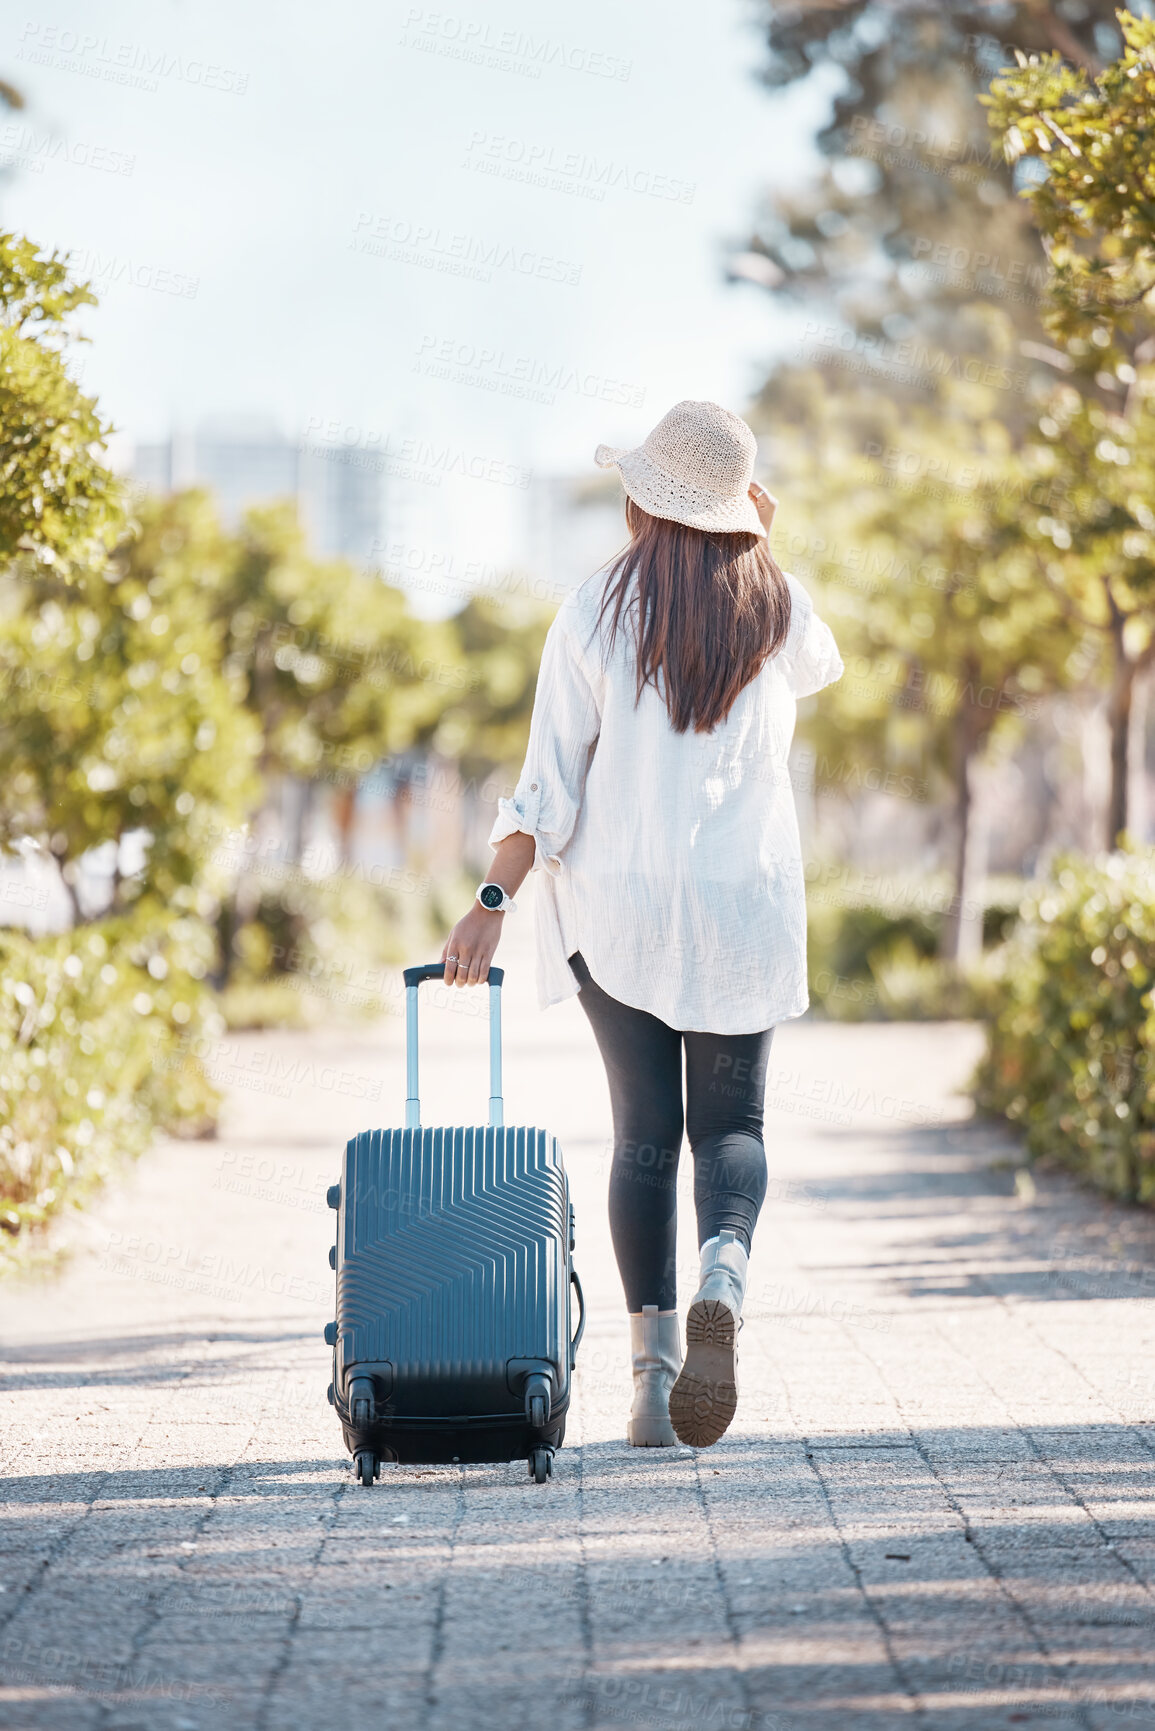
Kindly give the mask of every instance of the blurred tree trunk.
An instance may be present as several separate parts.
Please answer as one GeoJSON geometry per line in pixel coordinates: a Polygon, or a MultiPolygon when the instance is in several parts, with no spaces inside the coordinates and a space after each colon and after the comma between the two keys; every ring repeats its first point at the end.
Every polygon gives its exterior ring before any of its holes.
{"type": "Polygon", "coordinates": [[[1107,591],[1110,614],[1109,630],[1112,648],[1112,674],[1107,706],[1109,738],[1110,787],[1106,821],[1106,846],[1109,852],[1119,846],[1121,836],[1129,831],[1133,818],[1129,796],[1138,776],[1135,765],[1144,763],[1146,702],[1137,700],[1136,685],[1155,659],[1155,640],[1138,657],[1128,654],[1125,641],[1126,626],[1131,616],[1119,609],[1108,587],[1107,591]]]}
{"type": "Polygon", "coordinates": [[[311,780],[287,776],[284,789],[288,800],[287,842],[287,854],[289,863],[298,867],[302,860],[314,810],[316,783],[311,780]]]}
{"type": "Polygon", "coordinates": [[[1127,656],[1123,638],[1124,617],[1113,604],[1110,629],[1113,657],[1112,677],[1107,706],[1109,737],[1110,788],[1107,810],[1105,843],[1108,851],[1115,849],[1128,826],[1129,765],[1133,693],[1137,664],[1127,656]]]}
{"type": "Polygon", "coordinates": [[[1131,833],[1136,842],[1141,845],[1147,841],[1150,816],[1150,807],[1147,772],[1147,739],[1150,709],[1151,687],[1151,670],[1148,664],[1137,674],[1133,688],[1130,730],[1128,818],[1131,833]]]}
{"type": "Polygon", "coordinates": [[[977,773],[980,749],[989,727],[986,713],[973,704],[963,704],[954,718],[955,838],[952,899],[943,928],[941,955],[961,968],[972,965],[981,956],[983,921],[983,882],[986,870],[985,828],[979,817],[980,784],[977,773]]]}
{"type": "Polygon", "coordinates": [[[356,786],[338,786],[334,794],[332,810],[337,831],[340,866],[345,867],[352,863],[352,851],[356,806],[356,786]]]}

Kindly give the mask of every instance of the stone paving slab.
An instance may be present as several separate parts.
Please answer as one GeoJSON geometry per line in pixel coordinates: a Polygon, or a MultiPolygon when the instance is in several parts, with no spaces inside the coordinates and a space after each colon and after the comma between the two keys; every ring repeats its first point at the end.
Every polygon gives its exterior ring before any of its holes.
{"type": "MultiPolygon", "coordinates": [[[[624,1444],[627,1333],[604,1213],[610,1112],[596,1050],[576,1001],[537,1015],[526,923],[507,922],[507,1116],[558,1130],[571,1172],[589,1317],[565,1445],[548,1486],[535,1487],[522,1466],[387,1468],[372,1491],[356,1485],[326,1398],[332,1217],[323,1202],[348,1134],[399,1119],[404,1090],[401,1023],[232,1040],[228,1108],[218,1141],[160,1146],[78,1223],[63,1271],[4,1291],[0,1641],[0,1726],[6,1731],[437,1731],[717,1727],[721,1731],[980,1731],[1025,1723],[1155,1729],[1155,1221],[1040,1173],[1032,1201],[1015,1192],[1016,1144],[999,1128],[971,1124],[960,1089],[979,1050],[974,1028],[789,1025],[776,1038],[768,1091],[769,1202],[760,1223],[742,1340],[741,1403],[733,1430],[714,1450],[632,1451],[624,1444]]],[[[422,1009],[425,1122],[453,1122],[487,1094],[483,996],[436,991],[422,1009]]],[[[696,1264],[685,1156],[679,1289],[691,1292],[696,1264]]]]}

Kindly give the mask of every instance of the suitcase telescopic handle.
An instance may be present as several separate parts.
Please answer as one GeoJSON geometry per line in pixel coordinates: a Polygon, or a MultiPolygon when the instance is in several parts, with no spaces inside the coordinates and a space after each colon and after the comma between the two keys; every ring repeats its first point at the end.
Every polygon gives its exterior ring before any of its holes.
{"type": "MultiPolygon", "coordinates": [[[[406,1128],[420,1128],[418,1045],[418,994],[420,983],[444,978],[445,962],[436,962],[403,969],[406,992],[406,1049],[407,1071],[406,1128]]],[[[490,989],[490,1078],[489,1123],[491,1127],[502,1127],[504,1122],[502,1088],[501,1003],[500,992],[505,972],[499,967],[489,966],[487,982],[490,989]]]]}

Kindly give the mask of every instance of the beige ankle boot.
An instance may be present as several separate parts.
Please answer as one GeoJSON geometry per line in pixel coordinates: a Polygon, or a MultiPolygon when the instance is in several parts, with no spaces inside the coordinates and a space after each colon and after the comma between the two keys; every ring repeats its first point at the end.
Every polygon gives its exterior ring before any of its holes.
{"type": "Polygon", "coordinates": [[[671,1447],[678,1442],[669,1418],[669,1394],[681,1364],[680,1332],[677,1311],[659,1311],[655,1305],[647,1305],[640,1314],[630,1314],[631,1344],[634,1391],[632,1408],[627,1428],[628,1442],[635,1447],[671,1447]]]}
{"type": "Polygon", "coordinates": [[[725,1433],[735,1414],[737,1402],[737,1358],[736,1343],[748,1271],[748,1253],[732,1231],[724,1231],[701,1247],[700,1285],[687,1313],[685,1362],[670,1394],[669,1409],[674,1431],[681,1442],[697,1447],[711,1446],[725,1433]]]}

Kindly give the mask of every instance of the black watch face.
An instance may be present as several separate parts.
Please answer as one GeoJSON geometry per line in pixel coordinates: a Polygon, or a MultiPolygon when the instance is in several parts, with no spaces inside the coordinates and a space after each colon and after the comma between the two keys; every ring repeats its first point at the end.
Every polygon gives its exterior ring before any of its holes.
{"type": "Polygon", "coordinates": [[[490,910],[499,910],[505,897],[500,887],[494,884],[488,884],[480,890],[479,899],[483,906],[490,910]]]}

